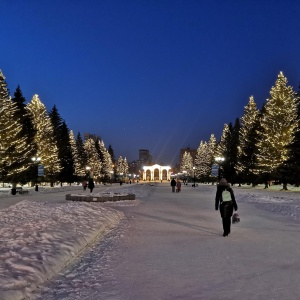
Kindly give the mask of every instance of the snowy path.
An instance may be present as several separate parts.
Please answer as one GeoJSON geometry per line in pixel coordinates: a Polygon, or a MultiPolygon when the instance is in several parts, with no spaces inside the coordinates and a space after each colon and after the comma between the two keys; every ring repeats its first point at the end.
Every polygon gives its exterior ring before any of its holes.
{"type": "MultiPolygon", "coordinates": [[[[215,187],[207,186],[196,188],[184,187],[181,194],[172,194],[168,185],[153,186],[153,193],[138,205],[128,204],[114,204],[113,208],[124,211],[126,218],[121,225],[88,252],[75,264],[42,288],[33,299],[43,300],[94,299],[116,300],[193,299],[299,299],[300,291],[299,280],[300,234],[299,221],[281,215],[290,204],[288,199],[279,199],[281,203],[249,203],[250,197],[265,197],[263,191],[258,192],[253,196],[253,191],[234,189],[238,201],[241,223],[232,225],[232,232],[229,237],[222,237],[221,220],[218,212],[214,210],[215,187]],[[274,208],[277,214],[269,211],[274,208]]],[[[296,210],[298,204],[293,203],[296,210]]],[[[266,194],[268,199],[272,197],[266,194]]]]}

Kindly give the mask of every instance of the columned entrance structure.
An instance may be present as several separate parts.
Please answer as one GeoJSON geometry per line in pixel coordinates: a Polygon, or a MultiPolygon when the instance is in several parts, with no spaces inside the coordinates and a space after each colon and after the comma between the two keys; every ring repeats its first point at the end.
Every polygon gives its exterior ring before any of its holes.
{"type": "Polygon", "coordinates": [[[166,180],[170,180],[170,176],[171,172],[170,171],[171,167],[169,166],[161,166],[157,164],[156,164],[152,166],[144,166],[143,169],[143,180],[146,181],[146,180],[150,181],[159,180],[159,181],[166,180]]]}

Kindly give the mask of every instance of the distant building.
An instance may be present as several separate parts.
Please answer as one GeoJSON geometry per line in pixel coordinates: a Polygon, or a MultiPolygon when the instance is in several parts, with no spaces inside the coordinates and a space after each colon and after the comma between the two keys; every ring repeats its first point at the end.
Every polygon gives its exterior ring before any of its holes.
{"type": "Polygon", "coordinates": [[[188,146],[187,148],[181,149],[180,152],[180,160],[179,165],[181,164],[182,158],[185,152],[190,153],[191,156],[193,160],[193,164],[195,161],[197,150],[195,149],[190,149],[188,146]]]}
{"type": "Polygon", "coordinates": [[[100,136],[95,134],[85,133],[84,134],[84,141],[89,140],[87,139],[91,139],[95,141],[95,143],[98,139],[101,140],[100,136]]]}
{"type": "Polygon", "coordinates": [[[148,165],[152,164],[152,156],[150,154],[149,150],[145,149],[140,149],[139,152],[139,161],[140,161],[142,165],[148,165]]]}

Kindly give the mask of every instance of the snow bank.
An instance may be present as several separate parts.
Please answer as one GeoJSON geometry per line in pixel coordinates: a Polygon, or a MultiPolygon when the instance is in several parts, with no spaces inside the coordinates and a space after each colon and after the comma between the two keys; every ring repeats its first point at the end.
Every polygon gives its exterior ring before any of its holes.
{"type": "Polygon", "coordinates": [[[110,229],[114,227],[123,217],[123,213],[108,207],[103,207],[96,203],[80,203],[54,204],[33,202],[25,200],[15,205],[0,211],[0,300],[18,300],[28,296],[31,291],[35,289],[38,284],[50,278],[58,272],[81,252],[84,248],[110,229]]]}

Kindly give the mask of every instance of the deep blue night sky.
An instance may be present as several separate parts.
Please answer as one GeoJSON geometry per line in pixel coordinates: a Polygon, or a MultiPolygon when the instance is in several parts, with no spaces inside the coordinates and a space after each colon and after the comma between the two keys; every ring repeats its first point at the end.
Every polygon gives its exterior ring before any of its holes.
{"type": "Polygon", "coordinates": [[[37,93],[49,111],[55,104],[68,126],[75,134],[88,132],[100,135],[107,147],[111,144],[117,157],[121,155],[131,161],[138,158],[138,149],[149,149],[156,163],[173,164],[178,162],[179,150],[183,147],[197,148],[201,140],[208,140],[212,132],[219,139],[225,123],[234,122],[237,117],[241,117],[251,94],[260,108],[268,96],[281,70],[296,91],[300,81],[300,1],[266,1],[184,1],[172,0],[168,1],[98,0],[81,1],[73,0],[50,1],[30,0],[5,0],[0,3],[0,39],[1,47],[0,64],[12,96],[19,83],[28,102],[37,93]]]}

